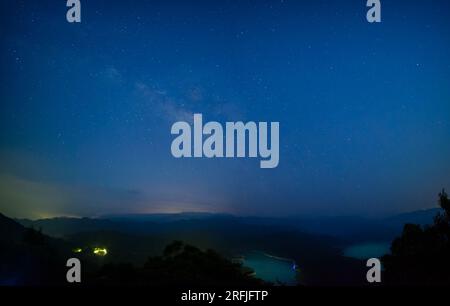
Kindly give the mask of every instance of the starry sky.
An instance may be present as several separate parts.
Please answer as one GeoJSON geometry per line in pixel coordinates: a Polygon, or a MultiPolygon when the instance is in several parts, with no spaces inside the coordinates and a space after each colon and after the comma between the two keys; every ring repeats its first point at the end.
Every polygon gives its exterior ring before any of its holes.
{"type": "Polygon", "coordinates": [[[382,0],[382,23],[367,23],[365,0],[341,1],[306,0],[302,1],[171,1],[116,1],[96,0],[82,1],[82,23],[67,23],[65,1],[36,1],[4,0],[0,4],[0,212],[13,217],[98,216],[111,214],[197,211],[266,216],[325,215],[350,215],[375,216],[435,207],[437,195],[441,188],[450,186],[450,5],[448,1],[382,0]],[[258,158],[224,159],[176,159],[172,157],[170,127],[175,121],[192,119],[193,113],[202,113],[205,121],[280,121],[280,163],[276,169],[260,169],[258,158]]]}

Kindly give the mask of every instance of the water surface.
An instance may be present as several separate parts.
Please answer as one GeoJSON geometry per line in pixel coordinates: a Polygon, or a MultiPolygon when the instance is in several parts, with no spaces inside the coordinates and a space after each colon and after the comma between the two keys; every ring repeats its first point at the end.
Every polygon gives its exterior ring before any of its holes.
{"type": "Polygon", "coordinates": [[[243,261],[243,265],[250,268],[255,271],[255,276],[266,281],[274,283],[274,284],[281,283],[285,285],[296,285],[297,283],[296,279],[297,271],[294,261],[289,259],[284,259],[280,258],[261,252],[254,251],[249,253],[245,254],[243,261]]]}
{"type": "Polygon", "coordinates": [[[350,257],[358,259],[378,258],[390,252],[390,242],[377,242],[375,243],[365,243],[352,245],[344,249],[344,256],[350,257]]]}

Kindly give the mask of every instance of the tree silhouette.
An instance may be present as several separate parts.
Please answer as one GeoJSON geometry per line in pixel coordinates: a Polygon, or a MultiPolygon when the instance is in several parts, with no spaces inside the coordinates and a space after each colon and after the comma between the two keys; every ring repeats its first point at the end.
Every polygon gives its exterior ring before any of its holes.
{"type": "Polygon", "coordinates": [[[43,233],[42,234],[42,230],[40,227],[37,231],[33,228],[26,228],[23,237],[23,242],[27,243],[31,245],[42,245],[44,244],[46,239],[43,233]]]}
{"type": "Polygon", "coordinates": [[[439,194],[439,203],[444,212],[448,222],[449,219],[450,213],[450,201],[448,198],[448,196],[444,189],[442,189],[442,190],[439,194]]]}
{"type": "Polygon", "coordinates": [[[450,201],[446,192],[443,189],[439,194],[439,204],[443,211],[438,213],[435,217],[432,225],[423,227],[415,224],[405,224],[402,235],[393,241],[391,247],[391,254],[383,257],[383,262],[385,269],[385,281],[392,284],[450,284],[450,201]]]}
{"type": "Polygon", "coordinates": [[[163,256],[149,257],[143,267],[136,267],[130,264],[108,264],[102,267],[99,271],[93,278],[93,284],[110,285],[184,285],[194,286],[197,285],[203,286],[208,285],[240,285],[255,286],[267,284],[251,275],[253,271],[243,268],[241,264],[235,263],[223,257],[218,253],[212,250],[202,250],[194,246],[179,241],[175,241],[164,247],[163,256]]]}

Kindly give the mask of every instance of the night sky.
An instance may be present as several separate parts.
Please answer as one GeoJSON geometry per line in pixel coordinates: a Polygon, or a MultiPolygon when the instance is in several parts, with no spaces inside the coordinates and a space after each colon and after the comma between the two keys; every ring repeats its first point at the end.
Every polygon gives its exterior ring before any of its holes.
{"type": "Polygon", "coordinates": [[[268,216],[318,215],[352,215],[375,216],[435,207],[439,189],[450,186],[450,4],[446,1],[382,1],[382,23],[367,23],[365,0],[345,1],[82,1],[82,23],[67,23],[65,1],[27,1],[7,0],[0,3],[0,212],[12,217],[97,216],[113,214],[196,211],[268,216]],[[178,120],[191,120],[193,113],[202,113],[205,121],[280,121],[280,162],[276,169],[260,169],[259,158],[223,159],[177,159],[171,156],[171,125],[178,120]]]}

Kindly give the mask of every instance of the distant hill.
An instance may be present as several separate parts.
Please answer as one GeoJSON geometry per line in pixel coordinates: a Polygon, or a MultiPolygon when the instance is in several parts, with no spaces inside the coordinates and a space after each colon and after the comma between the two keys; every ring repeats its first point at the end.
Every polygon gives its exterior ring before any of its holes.
{"type": "Polygon", "coordinates": [[[63,237],[70,234],[74,234],[82,231],[113,230],[117,224],[115,224],[109,220],[103,219],[83,218],[79,218],[57,217],[58,218],[41,219],[37,220],[21,219],[16,219],[16,221],[26,227],[32,227],[37,229],[41,229],[43,233],[55,237],[63,237]]]}
{"type": "Polygon", "coordinates": [[[353,216],[319,217],[304,217],[274,218],[268,218],[254,217],[244,218],[247,222],[259,224],[268,224],[289,227],[306,232],[316,234],[329,236],[337,238],[343,243],[348,244],[363,242],[384,241],[390,241],[401,234],[404,224],[408,223],[424,225],[432,223],[435,215],[440,211],[437,207],[432,209],[416,211],[382,218],[372,218],[353,216]]]}
{"type": "Polygon", "coordinates": [[[7,217],[0,213],[0,241],[5,242],[18,241],[16,240],[22,239],[25,231],[25,228],[21,225],[15,221],[7,217]]]}
{"type": "Polygon", "coordinates": [[[378,219],[351,217],[305,218],[300,217],[280,218],[240,217],[223,214],[195,213],[135,215],[118,215],[101,218],[59,218],[36,220],[12,220],[0,214],[0,249],[7,251],[0,253],[1,262],[10,262],[9,266],[1,265],[0,282],[7,283],[24,283],[36,281],[41,274],[52,278],[61,277],[57,269],[51,268],[54,263],[58,261],[58,267],[64,267],[59,254],[64,254],[66,259],[72,247],[91,248],[99,246],[108,248],[108,257],[93,259],[99,264],[111,263],[116,264],[127,262],[137,265],[141,265],[146,262],[149,256],[158,256],[169,243],[175,240],[181,240],[205,250],[209,248],[219,251],[223,256],[230,258],[257,250],[293,259],[299,264],[301,279],[304,283],[321,285],[346,284],[364,284],[365,266],[363,262],[342,256],[342,250],[347,246],[368,241],[390,241],[400,234],[402,228],[405,223],[415,223],[422,224],[431,223],[438,209],[432,209],[378,219]],[[37,270],[30,279],[24,279],[20,272],[31,268],[37,270]],[[39,267],[44,267],[53,273],[40,273],[39,267]],[[49,237],[64,237],[64,240],[49,237]],[[26,227],[43,230],[30,230],[26,227]]]}
{"type": "Polygon", "coordinates": [[[336,217],[298,217],[278,218],[256,217],[240,217],[227,214],[197,213],[157,214],[111,215],[100,218],[58,218],[35,220],[19,219],[18,222],[27,227],[41,228],[43,232],[51,236],[60,237],[84,232],[105,231],[114,231],[118,229],[123,232],[147,234],[157,233],[168,228],[174,229],[178,227],[182,230],[183,226],[199,226],[211,222],[219,224],[225,223],[229,224],[233,223],[263,226],[267,226],[298,231],[317,235],[333,237],[339,240],[341,244],[348,244],[369,241],[386,241],[391,240],[401,233],[404,224],[409,223],[425,225],[431,223],[439,208],[406,213],[384,218],[369,218],[348,216],[336,217]]]}
{"type": "Polygon", "coordinates": [[[0,285],[25,285],[56,284],[65,279],[65,263],[64,258],[68,258],[70,247],[67,242],[44,235],[40,231],[29,228],[26,228],[15,221],[0,214],[0,285]]]}
{"type": "Polygon", "coordinates": [[[418,224],[423,226],[432,224],[434,217],[443,209],[437,208],[431,208],[433,209],[422,210],[406,213],[401,214],[384,219],[391,227],[402,230],[404,224],[408,223],[413,224],[418,224]]]}
{"type": "Polygon", "coordinates": [[[389,226],[386,226],[382,220],[359,217],[344,217],[294,217],[277,219],[275,218],[248,218],[247,222],[259,224],[268,224],[290,228],[307,233],[332,237],[339,242],[340,246],[367,241],[384,241],[392,239],[398,232],[389,226]]]}
{"type": "Polygon", "coordinates": [[[181,213],[166,213],[144,214],[137,214],[105,215],[100,218],[105,219],[116,221],[132,221],[146,221],[158,223],[162,223],[178,221],[187,220],[197,220],[213,218],[231,218],[235,216],[228,214],[217,213],[199,212],[183,212],[181,213]]]}
{"type": "MultiPolygon", "coordinates": [[[[78,225],[80,232],[65,236],[64,240],[49,237],[38,230],[28,228],[0,214],[0,285],[12,286],[23,285],[41,286],[54,285],[66,285],[66,259],[73,257],[79,258],[83,264],[83,285],[89,286],[118,285],[209,285],[213,284],[236,285],[260,285],[265,283],[251,275],[252,271],[210,249],[200,249],[192,245],[177,242],[167,243],[170,237],[152,236],[137,232],[133,234],[122,232],[117,228],[113,231],[102,231],[98,228],[121,225],[110,221],[91,219],[55,218],[36,222],[27,220],[23,222],[31,226],[48,225],[53,229],[60,228],[73,232],[78,225]],[[94,254],[95,246],[106,250],[107,254],[100,256],[94,254]],[[143,260],[139,264],[132,261],[138,257],[143,260]],[[98,229],[95,231],[83,231],[82,226],[89,230],[98,229]]],[[[126,224],[135,224],[137,221],[130,221],[126,224]]]]}
{"type": "Polygon", "coordinates": [[[284,224],[278,220],[272,224],[268,222],[245,217],[236,217],[228,215],[202,214],[195,214],[192,219],[190,214],[180,214],[176,215],[116,216],[111,219],[91,219],[61,218],[33,221],[25,220],[24,224],[41,227],[44,232],[64,237],[79,247],[100,245],[107,247],[114,256],[108,256],[104,258],[104,262],[128,261],[137,264],[142,264],[148,256],[153,256],[161,253],[164,247],[173,240],[181,240],[203,249],[210,248],[229,258],[257,250],[296,260],[301,268],[302,280],[308,283],[317,284],[360,283],[363,279],[364,273],[345,273],[345,271],[355,271],[365,266],[359,262],[341,256],[341,240],[329,236],[303,232],[293,224],[284,224]]]}

